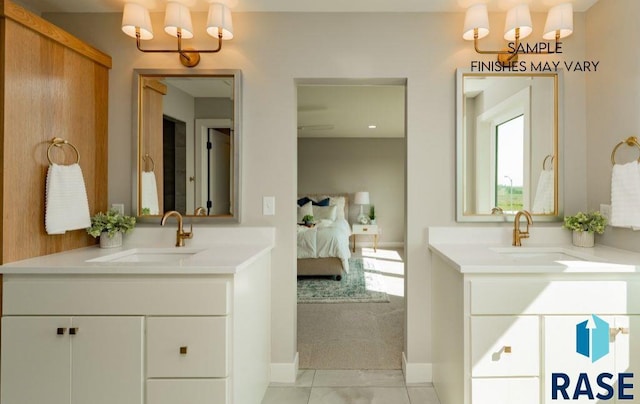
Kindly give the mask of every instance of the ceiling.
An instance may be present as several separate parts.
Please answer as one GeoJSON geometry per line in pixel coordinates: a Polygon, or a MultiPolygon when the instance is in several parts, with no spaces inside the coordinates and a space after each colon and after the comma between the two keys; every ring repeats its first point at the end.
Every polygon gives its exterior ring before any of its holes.
{"type": "Polygon", "coordinates": [[[315,84],[313,85],[298,85],[297,91],[298,101],[298,136],[307,138],[330,137],[387,138],[391,137],[400,138],[405,137],[405,86],[397,84],[373,84],[347,85],[315,84]]]}
{"type": "MultiPolygon", "coordinates": [[[[470,5],[478,3],[487,3],[490,11],[505,11],[515,4],[520,3],[528,3],[532,11],[546,11],[555,4],[566,2],[568,0],[320,0],[218,0],[219,2],[228,4],[233,11],[240,12],[462,12],[470,5]]],[[[38,13],[49,12],[121,12],[126,0],[13,0],[38,13]]],[[[167,0],[134,0],[153,11],[163,11],[167,0]]],[[[207,10],[209,0],[177,0],[188,5],[194,10],[207,10]]],[[[572,0],[575,11],[580,12],[587,10],[599,0],[572,0]]]]}

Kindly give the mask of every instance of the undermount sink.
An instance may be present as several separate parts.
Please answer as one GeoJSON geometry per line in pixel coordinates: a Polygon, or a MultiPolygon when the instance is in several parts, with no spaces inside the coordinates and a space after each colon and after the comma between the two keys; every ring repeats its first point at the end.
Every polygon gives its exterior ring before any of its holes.
{"type": "Polygon", "coordinates": [[[515,260],[532,260],[536,259],[552,261],[567,261],[584,260],[584,258],[562,248],[542,247],[537,248],[535,247],[526,248],[516,247],[506,247],[502,248],[491,248],[491,250],[497,253],[508,257],[515,260]]]}
{"type": "Polygon", "coordinates": [[[86,262],[130,262],[151,263],[170,262],[174,262],[189,258],[198,253],[203,251],[203,249],[181,248],[171,247],[173,248],[134,248],[122,251],[88,260],[86,262]]]}

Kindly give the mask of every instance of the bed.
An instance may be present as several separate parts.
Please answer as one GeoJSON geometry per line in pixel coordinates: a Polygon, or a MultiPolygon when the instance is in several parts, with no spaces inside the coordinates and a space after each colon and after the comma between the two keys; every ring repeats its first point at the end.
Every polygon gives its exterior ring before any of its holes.
{"type": "Polygon", "coordinates": [[[297,276],[332,276],[337,280],[341,280],[343,272],[348,273],[350,253],[349,245],[350,227],[347,221],[348,215],[348,196],[344,194],[325,195],[321,194],[308,194],[298,198],[297,267],[297,276]],[[303,217],[308,214],[313,215],[315,224],[309,227],[300,224],[303,217]]]}

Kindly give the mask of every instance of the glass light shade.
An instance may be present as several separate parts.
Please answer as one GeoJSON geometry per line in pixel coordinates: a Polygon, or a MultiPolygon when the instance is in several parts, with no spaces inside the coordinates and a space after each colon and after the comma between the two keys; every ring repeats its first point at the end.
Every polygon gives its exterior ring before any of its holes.
{"type": "Polygon", "coordinates": [[[369,192],[356,192],[354,199],[354,204],[361,205],[366,205],[370,203],[369,194],[369,192]]]}
{"type": "Polygon", "coordinates": [[[216,38],[218,37],[218,29],[222,27],[222,40],[228,40],[233,38],[233,28],[231,12],[227,6],[219,3],[212,3],[209,8],[207,23],[207,27],[206,29],[208,34],[216,38]]]}
{"type": "Polygon", "coordinates": [[[190,12],[188,8],[184,5],[176,2],[168,2],[167,5],[165,15],[165,27],[164,29],[166,33],[177,38],[178,28],[181,28],[182,38],[187,39],[193,38],[193,30],[190,12]]]}
{"type": "Polygon", "coordinates": [[[474,40],[474,29],[478,27],[478,39],[483,38],[489,34],[489,24],[487,8],[486,4],[477,4],[468,8],[465,15],[463,38],[466,40],[474,40]]]}
{"type": "Polygon", "coordinates": [[[126,34],[136,39],[136,27],[140,27],[140,38],[143,40],[149,40],[153,38],[153,31],[151,23],[149,11],[144,7],[135,3],[126,3],[124,7],[122,23],[122,31],[126,34]]]}
{"type": "Polygon", "coordinates": [[[514,41],[516,34],[516,28],[520,28],[520,39],[523,39],[530,35],[532,31],[532,23],[528,5],[525,4],[521,4],[514,7],[507,12],[504,35],[504,39],[510,41],[514,41]]]}
{"type": "Polygon", "coordinates": [[[556,31],[560,31],[560,38],[566,37],[572,34],[573,30],[573,8],[571,3],[562,3],[550,9],[546,21],[543,38],[546,40],[551,40],[555,39],[556,31]]]}

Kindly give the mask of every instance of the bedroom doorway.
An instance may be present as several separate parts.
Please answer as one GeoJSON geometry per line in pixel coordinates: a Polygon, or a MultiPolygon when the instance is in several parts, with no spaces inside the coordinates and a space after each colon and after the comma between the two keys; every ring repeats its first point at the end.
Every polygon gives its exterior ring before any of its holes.
{"type": "Polygon", "coordinates": [[[405,330],[404,255],[404,240],[406,217],[406,79],[336,80],[297,80],[298,178],[298,223],[307,215],[313,215],[315,224],[310,227],[298,225],[298,275],[298,294],[297,339],[300,369],[401,369],[405,330]],[[343,279],[336,280],[336,267],[343,279]]]}

